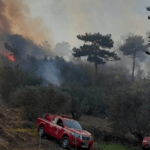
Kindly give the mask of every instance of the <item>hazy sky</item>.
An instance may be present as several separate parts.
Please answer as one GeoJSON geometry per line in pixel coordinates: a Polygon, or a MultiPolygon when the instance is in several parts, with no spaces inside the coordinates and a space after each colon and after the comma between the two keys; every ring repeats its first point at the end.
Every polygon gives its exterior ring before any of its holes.
{"type": "Polygon", "coordinates": [[[150,22],[147,18],[150,13],[146,11],[146,7],[150,5],[150,1],[146,0],[25,0],[30,9],[31,17],[41,18],[44,25],[46,27],[50,30],[51,36],[55,42],[55,43],[65,41],[69,42],[72,46],[76,46],[81,43],[77,40],[76,35],[79,34],[84,34],[85,32],[90,33],[99,32],[103,34],[112,34],[112,38],[116,41],[120,40],[121,36],[131,32],[145,36],[146,31],[150,29],[150,22]]]}

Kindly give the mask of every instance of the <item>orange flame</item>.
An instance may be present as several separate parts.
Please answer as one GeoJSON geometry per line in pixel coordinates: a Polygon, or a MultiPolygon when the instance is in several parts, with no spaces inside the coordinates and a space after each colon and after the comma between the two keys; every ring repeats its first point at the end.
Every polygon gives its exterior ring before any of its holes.
{"type": "Polygon", "coordinates": [[[4,55],[7,59],[13,62],[15,61],[15,55],[14,57],[13,53],[9,52],[6,52],[4,55]]]}

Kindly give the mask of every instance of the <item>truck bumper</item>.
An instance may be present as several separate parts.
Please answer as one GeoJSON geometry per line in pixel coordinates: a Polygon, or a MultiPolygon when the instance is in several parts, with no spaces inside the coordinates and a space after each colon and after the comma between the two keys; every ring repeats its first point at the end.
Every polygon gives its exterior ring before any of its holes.
{"type": "Polygon", "coordinates": [[[70,146],[80,147],[85,148],[91,148],[93,144],[93,140],[88,141],[82,140],[78,138],[75,139],[73,136],[72,139],[71,137],[69,142],[70,146]]]}

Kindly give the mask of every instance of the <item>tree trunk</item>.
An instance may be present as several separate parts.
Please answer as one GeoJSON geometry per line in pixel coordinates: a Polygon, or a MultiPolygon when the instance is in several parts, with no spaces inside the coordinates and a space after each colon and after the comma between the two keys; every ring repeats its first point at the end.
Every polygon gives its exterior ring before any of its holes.
{"type": "Polygon", "coordinates": [[[98,66],[96,62],[95,64],[95,84],[97,87],[98,83],[98,66]]]}
{"type": "Polygon", "coordinates": [[[133,58],[133,62],[132,75],[132,82],[134,82],[134,75],[135,67],[135,63],[136,53],[135,51],[133,58]]]}

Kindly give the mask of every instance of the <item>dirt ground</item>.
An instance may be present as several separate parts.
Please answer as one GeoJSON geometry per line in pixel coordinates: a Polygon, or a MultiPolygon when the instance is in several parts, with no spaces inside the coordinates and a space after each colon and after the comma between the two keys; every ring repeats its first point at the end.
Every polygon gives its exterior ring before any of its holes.
{"type": "MultiPolygon", "coordinates": [[[[58,141],[52,138],[48,137],[41,139],[37,136],[37,131],[35,128],[33,132],[32,130],[34,129],[23,129],[22,126],[23,122],[22,115],[22,109],[2,108],[0,110],[0,150],[62,150],[58,141]]],[[[84,122],[87,123],[88,121],[88,125],[92,126],[96,125],[100,125],[101,127],[102,123],[101,120],[98,120],[94,117],[89,117],[87,118],[86,116],[81,118],[83,124],[84,122]],[[96,124],[93,122],[97,122],[97,124],[96,124]]],[[[98,150],[99,143],[94,142],[94,144],[91,150],[98,150]]],[[[104,128],[108,128],[107,126],[103,125],[104,128]]]]}

